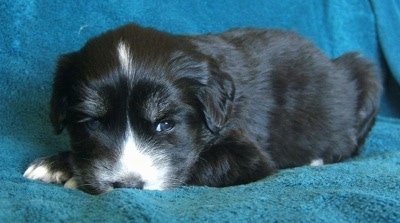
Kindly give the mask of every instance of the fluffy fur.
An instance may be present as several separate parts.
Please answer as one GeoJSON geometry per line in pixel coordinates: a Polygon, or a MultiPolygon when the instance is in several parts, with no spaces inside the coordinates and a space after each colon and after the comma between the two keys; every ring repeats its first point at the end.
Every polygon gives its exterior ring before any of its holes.
{"type": "Polygon", "coordinates": [[[311,43],[293,32],[249,28],[235,29],[219,34],[197,35],[175,35],[132,24],[128,24],[89,40],[81,50],[61,56],[55,75],[51,103],[51,120],[57,134],[66,128],[70,137],[71,151],[35,160],[25,173],[25,177],[51,182],[59,182],[94,194],[101,193],[120,187],[163,190],[183,185],[231,186],[256,181],[274,173],[279,169],[304,165],[319,165],[341,161],[358,153],[374,121],[379,106],[380,82],[372,64],[355,53],[348,53],[332,61],[311,43]]]}

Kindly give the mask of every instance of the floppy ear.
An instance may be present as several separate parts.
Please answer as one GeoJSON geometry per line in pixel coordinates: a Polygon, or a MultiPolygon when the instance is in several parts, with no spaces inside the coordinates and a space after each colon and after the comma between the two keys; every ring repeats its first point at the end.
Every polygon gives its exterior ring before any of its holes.
{"type": "Polygon", "coordinates": [[[220,71],[216,65],[210,65],[213,66],[209,68],[211,71],[203,86],[199,89],[197,93],[197,97],[201,104],[207,126],[214,133],[218,133],[228,119],[231,112],[233,108],[233,103],[235,91],[235,88],[233,80],[230,75],[224,72],[220,71]]]}
{"type": "Polygon", "coordinates": [[[73,62],[76,53],[72,53],[63,55],[59,58],[53,82],[53,89],[50,104],[50,117],[54,130],[56,134],[60,134],[66,126],[67,124],[68,96],[69,89],[72,85],[71,80],[72,80],[71,75],[77,72],[77,70],[73,62]]]}

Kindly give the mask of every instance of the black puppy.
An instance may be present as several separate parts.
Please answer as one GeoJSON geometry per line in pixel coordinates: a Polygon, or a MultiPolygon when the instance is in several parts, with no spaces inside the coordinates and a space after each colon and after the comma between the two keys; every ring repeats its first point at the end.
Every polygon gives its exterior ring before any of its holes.
{"type": "Polygon", "coordinates": [[[61,56],[55,75],[51,105],[51,120],[57,134],[67,128],[72,150],[34,161],[23,175],[28,178],[61,183],[96,194],[120,187],[163,190],[183,185],[227,186],[247,183],[261,179],[272,174],[281,168],[337,162],[357,154],[362,146],[378,112],[380,93],[380,83],[371,63],[354,53],[346,54],[332,61],[310,42],[294,33],[278,30],[248,29],[235,29],[219,34],[184,36],[171,34],[132,24],[128,24],[89,40],[81,50],[61,56]]]}

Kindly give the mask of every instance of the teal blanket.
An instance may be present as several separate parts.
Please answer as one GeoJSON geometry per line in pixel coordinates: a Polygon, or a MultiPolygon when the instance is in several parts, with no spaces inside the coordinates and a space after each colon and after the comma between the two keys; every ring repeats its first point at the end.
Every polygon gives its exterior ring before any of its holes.
{"type": "Polygon", "coordinates": [[[0,4],[0,186],[0,222],[208,222],[400,222],[400,36],[400,2],[395,0],[349,0],[315,1],[279,0],[252,1],[234,0],[230,1],[214,0],[195,1],[179,0],[162,1],[130,0],[47,1],[41,0],[2,0],[0,4]],[[382,80],[385,86],[380,115],[361,154],[345,162],[317,167],[301,167],[283,170],[271,177],[251,184],[224,188],[196,187],[187,186],[167,191],[150,191],[131,189],[116,189],[109,193],[95,196],[57,185],[27,180],[22,175],[29,162],[38,157],[68,149],[68,135],[54,136],[48,118],[52,76],[56,59],[59,54],[80,48],[87,39],[105,30],[131,21],[175,33],[199,33],[216,32],[238,26],[273,27],[295,30],[311,39],[330,56],[335,57],[347,51],[356,50],[375,61],[382,72],[382,80]]]}

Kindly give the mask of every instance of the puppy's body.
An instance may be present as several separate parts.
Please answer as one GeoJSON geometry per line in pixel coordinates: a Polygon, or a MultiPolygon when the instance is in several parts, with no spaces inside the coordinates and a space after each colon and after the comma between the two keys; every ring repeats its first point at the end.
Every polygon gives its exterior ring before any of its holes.
{"type": "Polygon", "coordinates": [[[352,52],[332,61],[309,42],[294,33],[277,30],[237,29],[219,34],[192,36],[178,36],[131,24],[105,33],[91,40],[79,51],[65,55],[60,60],[54,81],[52,101],[52,121],[57,133],[66,127],[70,135],[72,151],[34,161],[24,176],[52,182],[68,180],[72,175],[77,187],[91,193],[101,193],[116,187],[131,187],[149,189],[165,189],[183,185],[227,186],[256,181],[274,173],[277,169],[305,165],[318,165],[340,161],[357,153],[362,145],[377,113],[379,101],[380,84],[371,64],[352,52]]]}

